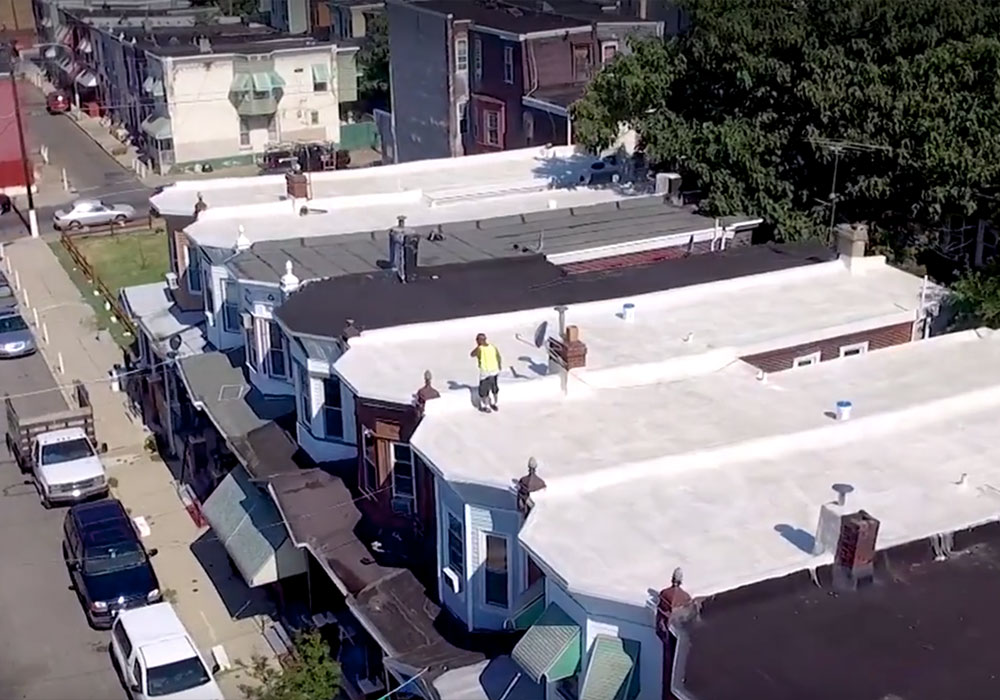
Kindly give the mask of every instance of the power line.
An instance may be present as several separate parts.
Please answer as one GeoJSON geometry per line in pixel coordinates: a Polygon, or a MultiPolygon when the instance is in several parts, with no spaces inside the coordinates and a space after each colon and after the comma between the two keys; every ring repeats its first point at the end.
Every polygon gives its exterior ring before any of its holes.
{"type": "Polygon", "coordinates": [[[815,146],[823,150],[834,154],[834,166],[829,204],[830,208],[830,220],[828,234],[828,243],[832,244],[838,196],[837,191],[837,182],[840,157],[846,152],[869,152],[884,151],[891,152],[892,148],[887,146],[843,140],[839,140],[822,137],[813,137],[807,140],[815,146]]]}

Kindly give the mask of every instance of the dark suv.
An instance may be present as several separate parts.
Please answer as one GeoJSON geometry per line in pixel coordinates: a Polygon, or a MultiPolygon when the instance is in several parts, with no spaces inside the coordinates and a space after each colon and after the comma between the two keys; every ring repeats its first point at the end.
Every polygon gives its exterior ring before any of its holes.
{"type": "Polygon", "coordinates": [[[139,607],[160,601],[161,597],[157,578],[149,560],[157,550],[145,551],[132,520],[120,502],[115,499],[74,505],[68,512],[64,524],[63,554],[75,589],[84,607],[88,620],[96,628],[110,628],[117,614],[124,609],[139,607]]]}

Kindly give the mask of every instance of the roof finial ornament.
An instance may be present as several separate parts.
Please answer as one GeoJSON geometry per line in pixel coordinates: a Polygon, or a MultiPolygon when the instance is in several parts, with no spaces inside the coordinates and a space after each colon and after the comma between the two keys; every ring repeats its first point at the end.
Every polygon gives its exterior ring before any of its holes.
{"type": "Polygon", "coordinates": [[[235,243],[234,250],[238,252],[247,250],[251,247],[251,243],[246,235],[244,226],[241,223],[238,227],[238,235],[235,243]]]}
{"type": "Polygon", "coordinates": [[[300,285],[300,280],[293,272],[293,264],[291,260],[286,260],[285,265],[285,274],[281,277],[280,282],[281,291],[287,295],[297,291],[300,285]]]}
{"type": "Polygon", "coordinates": [[[207,210],[208,206],[205,202],[202,193],[198,191],[197,196],[197,200],[194,207],[194,216],[196,220],[203,211],[207,210]]]}

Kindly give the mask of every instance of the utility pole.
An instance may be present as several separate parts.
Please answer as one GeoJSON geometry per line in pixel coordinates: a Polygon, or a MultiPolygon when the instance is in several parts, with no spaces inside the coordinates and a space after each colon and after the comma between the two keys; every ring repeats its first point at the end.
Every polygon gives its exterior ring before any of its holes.
{"type": "Polygon", "coordinates": [[[808,140],[815,146],[823,150],[834,154],[834,164],[830,197],[829,202],[820,202],[830,206],[830,218],[828,232],[828,243],[833,244],[836,210],[838,197],[837,190],[837,183],[840,158],[846,152],[873,152],[878,151],[891,152],[891,147],[843,140],[837,140],[817,137],[808,140]]]}
{"type": "Polygon", "coordinates": [[[31,236],[36,239],[39,235],[39,227],[32,189],[33,184],[25,141],[17,82],[15,73],[13,52],[9,45],[7,49],[11,62],[10,80],[13,96],[14,113],[18,135],[25,184],[29,211],[29,224],[31,236]]]}

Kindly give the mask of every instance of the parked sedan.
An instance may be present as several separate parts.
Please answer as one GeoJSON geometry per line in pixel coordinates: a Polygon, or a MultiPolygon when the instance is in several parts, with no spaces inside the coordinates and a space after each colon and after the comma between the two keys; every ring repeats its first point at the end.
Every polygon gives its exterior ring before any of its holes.
{"type": "Polygon", "coordinates": [[[8,307],[0,310],[0,358],[11,358],[27,356],[35,352],[37,348],[32,334],[27,324],[14,307],[8,307]]]}
{"type": "Polygon", "coordinates": [[[122,224],[135,218],[135,210],[132,206],[125,204],[107,204],[99,200],[81,200],[74,201],[70,209],[56,211],[53,217],[54,227],[58,229],[76,229],[85,226],[103,225],[115,223],[122,224]]]}

